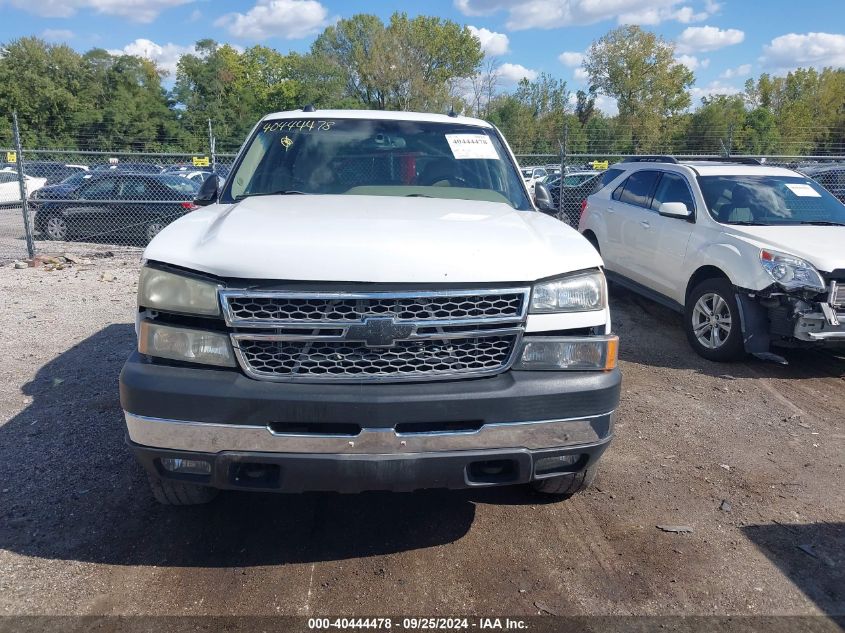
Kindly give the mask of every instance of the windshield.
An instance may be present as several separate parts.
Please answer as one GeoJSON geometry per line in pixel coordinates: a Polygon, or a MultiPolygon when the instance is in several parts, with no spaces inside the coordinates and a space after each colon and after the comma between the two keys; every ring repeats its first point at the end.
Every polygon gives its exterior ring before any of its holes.
{"type": "Polygon", "coordinates": [[[458,124],[411,121],[343,119],[277,119],[263,122],[252,137],[221,198],[222,202],[232,202],[249,196],[283,194],[333,194],[447,198],[500,202],[518,209],[533,209],[517,172],[496,133],[492,129],[458,124]]]}
{"type": "Polygon", "coordinates": [[[816,182],[805,177],[771,176],[700,176],[699,182],[708,209],[713,218],[722,223],[729,224],[789,225],[802,224],[845,224],[845,206],[816,182]]]}

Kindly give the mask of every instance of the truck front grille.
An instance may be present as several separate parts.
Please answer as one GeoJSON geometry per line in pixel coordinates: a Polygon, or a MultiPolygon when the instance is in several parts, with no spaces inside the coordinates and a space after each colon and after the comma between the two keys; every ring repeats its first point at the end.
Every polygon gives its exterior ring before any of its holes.
{"type": "Polygon", "coordinates": [[[502,290],[351,293],[222,290],[221,299],[236,354],[245,373],[256,379],[283,381],[391,381],[466,378],[503,372],[511,365],[524,329],[529,293],[528,287],[502,290]]]}
{"type": "Polygon", "coordinates": [[[521,317],[525,298],[523,292],[496,292],[478,296],[464,295],[382,296],[362,297],[338,295],[311,295],[288,296],[271,293],[262,294],[226,292],[225,296],[230,320],[235,324],[245,325],[260,323],[353,323],[368,317],[391,317],[397,320],[410,321],[489,319],[521,317]]]}
{"type": "Polygon", "coordinates": [[[473,375],[499,371],[506,367],[512,354],[517,337],[513,334],[505,336],[490,336],[445,340],[397,341],[394,345],[384,348],[371,348],[361,343],[305,341],[284,341],[242,339],[238,342],[240,353],[249,374],[258,378],[283,379],[304,378],[317,379],[419,379],[449,376],[473,375]]]}

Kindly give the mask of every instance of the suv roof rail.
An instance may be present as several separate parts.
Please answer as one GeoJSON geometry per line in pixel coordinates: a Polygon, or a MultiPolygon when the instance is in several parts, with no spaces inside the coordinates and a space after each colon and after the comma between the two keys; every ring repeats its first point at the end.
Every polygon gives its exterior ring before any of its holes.
{"type": "Polygon", "coordinates": [[[705,156],[703,157],[694,157],[689,159],[689,162],[719,162],[740,164],[753,165],[762,165],[759,159],[751,157],[735,157],[725,156],[715,157],[711,156],[709,157],[705,156]]]}
{"type": "Polygon", "coordinates": [[[638,155],[636,156],[631,156],[627,157],[622,161],[623,163],[646,162],[673,163],[678,163],[678,161],[675,157],[666,155],[638,155]]]}

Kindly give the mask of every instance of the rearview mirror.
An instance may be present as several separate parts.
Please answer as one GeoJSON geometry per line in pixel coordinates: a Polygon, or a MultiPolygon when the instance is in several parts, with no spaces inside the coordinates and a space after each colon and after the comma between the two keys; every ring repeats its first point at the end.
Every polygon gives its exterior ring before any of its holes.
{"type": "Polygon", "coordinates": [[[554,203],[550,192],[546,185],[538,182],[534,187],[534,201],[538,209],[543,212],[549,214],[556,214],[558,210],[554,203]]]}
{"type": "Polygon", "coordinates": [[[691,210],[688,209],[685,203],[681,202],[665,202],[660,204],[658,211],[660,215],[664,216],[684,219],[688,219],[692,214],[691,210]]]}
{"type": "Polygon", "coordinates": [[[216,202],[219,194],[219,186],[217,174],[212,173],[205,179],[200,188],[194,201],[197,206],[207,206],[216,202]]]}

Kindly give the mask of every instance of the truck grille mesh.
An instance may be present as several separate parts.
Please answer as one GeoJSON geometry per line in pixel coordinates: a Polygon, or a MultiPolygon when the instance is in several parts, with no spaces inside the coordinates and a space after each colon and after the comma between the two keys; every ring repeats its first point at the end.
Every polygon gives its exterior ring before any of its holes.
{"type": "Polygon", "coordinates": [[[254,376],[275,378],[358,379],[362,378],[407,379],[494,372],[505,368],[508,364],[517,339],[517,334],[445,340],[432,339],[399,341],[387,348],[370,348],[361,343],[347,342],[240,340],[239,344],[242,356],[254,376]]]}
{"type": "Polygon", "coordinates": [[[286,381],[390,381],[465,378],[502,372],[510,366],[524,329],[529,288],[487,289],[474,290],[346,292],[222,290],[220,296],[238,359],[245,373],[255,379],[286,381]]]}
{"type": "Polygon", "coordinates": [[[290,323],[315,322],[329,322],[336,323],[359,322],[368,317],[392,317],[397,320],[406,321],[448,320],[494,318],[517,318],[521,316],[525,297],[523,293],[500,293],[477,296],[435,296],[368,298],[364,299],[346,298],[315,298],[274,296],[226,296],[233,324],[239,321],[268,321],[290,323]]]}

